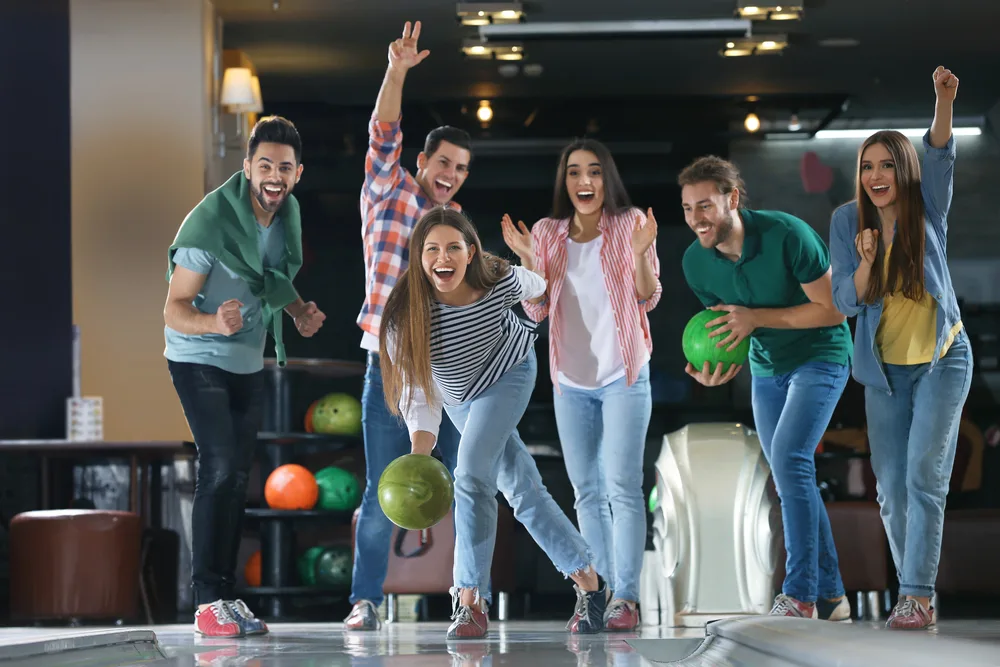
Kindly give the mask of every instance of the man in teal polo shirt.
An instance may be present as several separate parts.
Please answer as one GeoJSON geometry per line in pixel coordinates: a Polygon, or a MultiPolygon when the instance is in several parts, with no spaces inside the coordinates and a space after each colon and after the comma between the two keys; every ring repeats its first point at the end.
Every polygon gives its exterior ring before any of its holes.
{"type": "MultiPolygon", "coordinates": [[[[846,599],[829,522],[816,482],[814,454],[847,382],[851,360],[851,341],[846,319],[833,306],[829,250],[820,237],[806,222],[783,212],[744,209],[745,186],[734,164],[710,155],[697,160],[678,175],[686,221],[698,238],[684,253],[683,268],[687,282],[705,306],[721,313],[708,327],[717,326],[718,345],[734,347],[749,335],[751,341],[752,404],[756,429],[780,496],[787,554],[786,577],[770,614],[850,622],[850,607],[846,599]]],[[[718,386],[731,380],[742,367],[710,368],[707,362],[701,370],[688,365],[687,372],[704,386],[718,386]]]]}

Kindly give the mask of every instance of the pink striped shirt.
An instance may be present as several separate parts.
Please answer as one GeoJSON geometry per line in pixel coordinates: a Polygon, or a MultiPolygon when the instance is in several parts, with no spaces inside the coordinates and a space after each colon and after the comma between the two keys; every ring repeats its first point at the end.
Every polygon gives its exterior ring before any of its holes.
{"type": "MultiPolygon", "coordinates": [[[[634,208],[617,216],[603,214],[597,226],[603,238],[600,256],[605,282],[611,302],[628,385],[632,385],[638,377],[644,355],[638,341],[643,340],[646,353],[652,354],[652,343],[647,313],[655,308],[662,296],[662,286],[659,280],[660,268],[655,243],[646,251],[657,279],[654,294],[647,300],[639,299],[635,291],[635,262],[631,247],[632,232],[637,214],[645,222],[645,214],[634,208]]],[[[570,219],[543,218],[534,224],[531,229],[537,266],[548,282],[547,296],[540,304],[522,301],[526,314],[537,323],[551,315],[549,330],[549,358],[551,378],[558,392],[558,347],[556,343],[560,335],[560,324],[557,305],[568,267],[566,245],[569,233],[570,219]]]]}

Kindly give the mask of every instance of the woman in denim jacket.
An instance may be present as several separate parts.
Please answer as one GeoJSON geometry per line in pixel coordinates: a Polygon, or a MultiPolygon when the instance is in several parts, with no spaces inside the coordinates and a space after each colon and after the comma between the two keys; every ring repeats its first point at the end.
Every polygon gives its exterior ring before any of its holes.
{"type": "Polygon", "coordinates": [[[969,341],[963,327],[947,264],[947,217],[952,198],[955,142],[952,132],[953,105],[959,81],[950,71],[939,66],[933,74],[936,102],[933,123],[923,138],[924,153],[922,167],[912,143],[897,131],[879,131],[867,139],[859,150],[856,199],[834,211],[831,226],[831,251],[834,303],[848,317],[857,315],[853,375],[865,388],[867,420],[873,470],[877,479],[878,499],[899,581],[899,600],[888,620],[887,628],[922,629],[935,625],[935,612],[931,605],[939,561],[946,497],[956,450],[961,411],[969,391],[973,366],[969,341]]]}

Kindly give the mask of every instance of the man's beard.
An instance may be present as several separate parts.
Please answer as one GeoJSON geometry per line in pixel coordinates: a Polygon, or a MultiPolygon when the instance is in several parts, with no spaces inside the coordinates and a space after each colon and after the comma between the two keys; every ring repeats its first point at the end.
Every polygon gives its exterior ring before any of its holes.
{"type": "MultiPolygon", "coordinates": [[[[284,183],[279,185],[284,191],[280,198],[275,203],[269,202],[263,191],[264,183],[262,183],[260,188],[256,188],[251,181],[251,192],[261,208],[268,213],[274,213],[282,206],[287,197],[290,193],[290,189],[285,189],[284,183]]],[[[276,185],[268,183],[267,185],[276,185]]]]}
{"type": "Polygon", "coordinates": [[[716,247],[726,242],[731,236],[733,229],[733,222],[731,216],[727,215],[719,221],[713,221],[714,238],[711,241],[711,247],[716,247]]]}

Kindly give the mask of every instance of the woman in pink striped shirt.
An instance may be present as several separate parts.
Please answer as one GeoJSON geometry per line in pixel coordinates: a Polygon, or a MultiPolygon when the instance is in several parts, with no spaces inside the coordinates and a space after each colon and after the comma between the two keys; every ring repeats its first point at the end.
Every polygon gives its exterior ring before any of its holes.
{"type": "Polygon", "coordinates": [[[563,151],[557,173],[552,214],[536,222],[530,232],[522,221],[516,228],[507,214],[502,223],[505,240],[527,268],[540,270],[549,283],[545,296],[522,303],[528,316],[538,323],[549,316],[549,353],[556,419],[568,475],[574,488],[580,531],[595,553],[598,572],[611,584],[614,595],[605,615],[605,628],[614,631],[629,631],[638,627],[638,585],[646,536],[646,517],[642,493],[644,445],[651,413],[651,396],[648,367],[652,346],[647,313],[655,307],[662,293],[655,247],[656,223],[650,209],[647,216],[633,207],[608,149],[593,139],[577,139],[563,151]]]}

